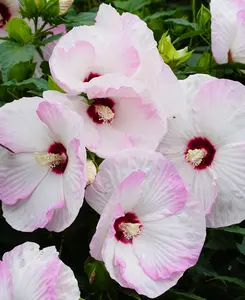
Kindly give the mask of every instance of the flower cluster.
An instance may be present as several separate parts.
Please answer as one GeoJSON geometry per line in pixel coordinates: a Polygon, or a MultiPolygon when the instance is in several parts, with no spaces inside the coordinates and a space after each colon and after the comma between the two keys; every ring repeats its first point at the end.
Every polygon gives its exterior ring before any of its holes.
{"type": "MultiPolygon", "coordinates": [[[[46,91],[42,97],[21,98],[0,108],[0,196],[4,218],[14,228],[20,231],[30,232],[40,228],[61,232],[73,223],[82,207],[84,199],[101,216],[90,245],[90,254],[97,260],[103,261],[111,277],[124,287],[136,290],[140,294],[154,299],[176,284],[186,270],[196,264],[205,241],[206,227],[222,227],[241,222],[245,217],[245,87],[237,82],[199,74],[191,76],[184,80],[178,80],[168,65],[164,63],[158,51],[152,32],[140,18],[130,13],[120,14],[109,5],[102,4],[97,14],[95,25],[75,27],[62,37],[55,46],[49,61],[52,77],[64,92],[46,91]]],[[[79,289],[72,271],[60,261],[53,247],[39,251],[38,244],[26,243],[5,254],[0,265],[0,293],[6,299],[16,299],[20,294],[23,299],[46,299],[79,300],[79,289]]],[[[222,39],[231,28],[224,16],[220,17],[219,0],[213,0],[211,4],[212,13],[213,53],[218,62],[225,63],[230,59],[241,62],[235,36],[231,43],[222,39]]],[[[225,1],[226,6],[233,5],[227,17],[240,35],[243,29],[237,27],[244,17],[245,5],[242,1],[225,1]]],[[[4,4],[0,4],[0,16],[5,17],[2,10],[4,4]]]]}

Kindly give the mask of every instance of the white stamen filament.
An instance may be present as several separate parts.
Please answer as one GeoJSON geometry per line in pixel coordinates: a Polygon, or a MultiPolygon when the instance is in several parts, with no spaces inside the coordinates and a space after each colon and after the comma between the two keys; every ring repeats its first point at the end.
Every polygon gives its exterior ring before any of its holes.
{"type": "Polygon", "coordinates": [[[141,231],[140,226],[142,225],[139,223],[124,223],[119,226],[119,227],[123,232],[125,238],[129,240],[133,238],[134,237],[139,235],[141,231]]]}
{"type": "Polygon", "coordinates": [[[37,152],[33,154],[37,163],[42,166],[45,167],[53,168],[64,162],[66,158],[65,154],[59,155],[61,154],[45,153],[41,153],[37,152]]]}
{"type": "Polygon", "coordinates": [[[100,118],[98,119],[103,121],[103,123],[111,123],[111,122],[114,118],[115,117],[115,113],[107,106],[101,105],[95,105],[96,109],[96,111],[98,114],[100,118]]]}
{"type": "Polygon", "coordinates": [[[199,166],[201,163],[203,159],[207,154],[207,151],[204,149],[193,149],[195,150],[189,149],[186,155],[186,160],[191,163],[195,166],[199,166]]]}

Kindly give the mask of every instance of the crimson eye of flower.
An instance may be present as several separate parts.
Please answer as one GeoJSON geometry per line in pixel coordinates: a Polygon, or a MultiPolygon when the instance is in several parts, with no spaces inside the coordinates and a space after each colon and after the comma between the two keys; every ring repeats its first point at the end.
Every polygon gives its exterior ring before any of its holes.
{"type": "Polygon", "coordinates": [[[114,226],[115,232],[116,230],[115,236],[118,241],[120,241],[125,244],[132,243],[133,238],[137,237],[141,232],[142,226],[140,222],[135,214],[131,212],[127,212],[124,217],[119,217],[119,218],[115,220],[114,226]]]}
{"type": "Polygon", "coordinates": [[[216,151],[215,147],[213,145],[207,138],[201,137],[196,137],[191,140],[188,143],[185,153],[185,157],[188,163],[192,164],[194,168],[200,170],[204,169],[208,167],[212,164],[216,151]]]}
{"type": "Polygon", "coordinates": [[[88,82],[94,78],[102,76],[100,74],[91,72],[92,73],[88,73],[90,74],[84,79],[84,82],[88,82]]]}
{"type": "Polygon", "coordinates": [[[41,152],[34,153],[35,158],[38,164],[45,167],[51,168],[53,173],[59,174],[63,174],[65,171],[68,162],[68,158],[66,150],[64,146],[60,143],[53,143],[49,148],[47,153],[39,153],[41,152]]]}
{"type": "Polygon", "coordinates": [[[93,99],[93,104],[88,107],[87,112],[88,116],[92,119],[94,123],[101,124],[106,124],[104,123],[111,124],[115,117],[114,105],[116,104],[111,99],[107,98],[100,98],[98,99],[93,99]]]}
{"type": "Polygon", "coordinates": [[[0,4],[0,28],[6,27],[5,26],[7,22],[8,22],[11,17],[11,14],[8,7],[5,5],[1,3],[0,4]]]}

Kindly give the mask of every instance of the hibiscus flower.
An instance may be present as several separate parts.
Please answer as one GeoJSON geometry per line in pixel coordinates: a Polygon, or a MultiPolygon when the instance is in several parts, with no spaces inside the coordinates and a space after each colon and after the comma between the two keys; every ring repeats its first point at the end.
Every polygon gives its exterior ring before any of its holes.
{"type": "Polygon", "coordinates": [[[32,231],[38,228],[46,228],[53,231],[61,231],[68,227],[75,219],[83,203],[84,191],[87,182],[86,153],[82,138],[83,132],[83,123],[81,118],[61,104],[46,102],[41,98],[36,97],[32,98],[24,98],[5,105],[0,110],[0,144],[10,150],[1,162],[0,169],[0,198],[3,203],[3,214],[9,224],[14,228],[21,231],[32,231]]]}
{"type": "MultiPolygon", "coordinates": [[[[207,225],[210,227],[221,227],[240,222],[245,219],[245,165],[244,161],[245,139],[245,88],[242,84],[228,80],[222,79],[215,79],[206,77],[203,85],[200,80],[195,93],[195,99],[193,99],[193,87],[189,91],[192,93],[189,98],[187,107],[183,112],[168,119],[168,130],[158,148],[161,153],[166,156],[172,161],[184,180],[196,197],[202,204],[207,215],[207,225]]],[[[196,86],[190,84],[191,78],[186,86],[192,87],[196,86]]],[[[197,78],[192,77],[195,82],[197,78]]]]}
{"type": "Polygon", "coordinates": [[[160,118],[158,111],[149,93],[141,83],[121,74],[107,74],[93,80],[90,85],[85,88],[89,100],[79,96],[71,96],[52,91],[45,92],[43,96],[46,99],[56,99],[70,108],[76,111],[84,120],[85,132],[85,139],[86,147],[101,157],[107,157],[115,154],[126,148],[141,147],[152,150],[156,149],[166,131],[166,122],[164,117],[160,118]]]}
{"type": "Polygon", "coordinates": [[[179,279],[188,268],[194,265],[197,261],[205,239],[205,218],[200,203],[188,194],[183,181],[172,164],[159,153],[139,149],[123,151],[116,156],[106,159],[100,166],[100,170],[94,182],[87,188],[85,197],[88,202],[101,216],[94,236],[90,245],[90,253],[95,259],[103,261],[111,277],[124,287],[134,289],[139,293],[151,298],[157,297],[176,284],[179,279]]]}

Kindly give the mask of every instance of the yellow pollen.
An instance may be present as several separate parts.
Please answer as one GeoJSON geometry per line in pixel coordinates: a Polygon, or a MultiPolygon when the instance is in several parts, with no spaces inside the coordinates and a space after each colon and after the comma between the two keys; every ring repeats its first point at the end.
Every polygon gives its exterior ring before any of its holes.
{"type": "Polygon", "coordinates": [[[61,154],[45,153],[41,153],[37,152],[33,154],[37,163],[42,166],[45,167],[53,168],[64,162],[66,158],[65,154],[59,155],[61,154]]]}
{"type": "Polygon", "coordinates": [[[119,226],[119,227],[123,232],[125,238],[129,240],[133,238],[134,237],[139,235],[141,231],[140,226],[142,225],[139,223],[124,223],[119,226]]]}
{"type": "Polygon", "coordinates": [[[195,166],[199,166],[201,163],[204,157],[207,155],[207,151],[204,149],[193,149],[195,150],[189,149],[186,155],[186,160],[195,166]]]}
{"type": "Polygon", "coordinates": [[[107,106],[101,105],[95,105],[96,109],[96,111],[98,114],[100,118],[98,119],[103,121],[103,123],[112,123],[110,122],[114,119],[115,115],[113,111],[107,106]]]}

